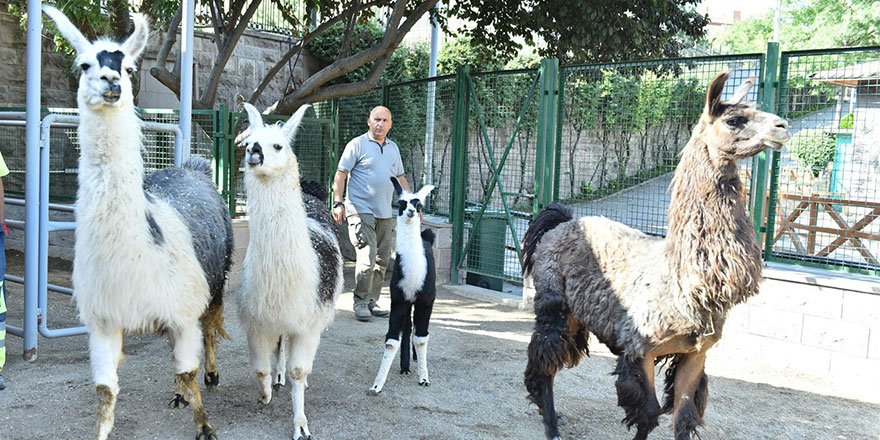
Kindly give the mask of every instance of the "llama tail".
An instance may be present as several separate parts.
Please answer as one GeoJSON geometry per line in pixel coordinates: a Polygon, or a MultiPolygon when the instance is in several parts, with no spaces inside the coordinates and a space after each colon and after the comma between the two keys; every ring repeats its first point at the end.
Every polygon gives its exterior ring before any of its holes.
{"type": "Polygon", "coordinates": [[[426,229],[421,232],[421,237],[422,241],[427,242],[432,245],[434,244],[435,238],[435,233],[430,229],[426,229]]]}
{"type": "Polygon", "coordinates": [[[569,221],[573,219],[572,213],[570,209],[560,204],[551,204],[535,218],[525,233],[523,240],[523,274],[527,275],[531,273],[534,262],[534,253],[544,234],[558,226],[560,224],[569,221]]]}
{"type": "Polygon", "coordinates": [[[314,181],[301,180],[300,183],[303,193],[308,194],[322,201],[326,200],[327,193],[325,187],[318,182],[314,181]]]}
{"type": "Polygon", "coordinates": [[[202,157],[198,156],[191,156],[182,166],[183,168],[191,170],[195,172],[200,173],[205,175],[209,178],[213,178],[213,170],[210,162],[206,159],[202,157]]]}

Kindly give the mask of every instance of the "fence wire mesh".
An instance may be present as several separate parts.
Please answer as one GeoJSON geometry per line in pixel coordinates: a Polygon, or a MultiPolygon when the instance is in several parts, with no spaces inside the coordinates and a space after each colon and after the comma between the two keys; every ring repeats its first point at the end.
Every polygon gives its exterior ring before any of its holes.
{"type": "Polygon", "coordinates": [[[521,280],[521,267],[517,250],[531,218],[535,177],[538,118],[538,70],[480,73],[471,75],[465,185],[466,196],[465,209],[465,243],[469,243],[464,264],[471,283],[499,290],[500,279],[521,280]],[[471,274],[486,275],[492,278],[475,277],[471,274]]]}
{"type": "Polygon", "coordinates": [[[777,186],[768,222],[773,257],[801,262],[828,264],[870,270],[880,270],[880,220],[880,172],[880,121],[880,47],[864,49],[782,53],[781,76],[778,105],[780,115],[790,120],[793,138],[779,156],[774,170],[777,186]]]}
{"type": "Polygon", "coordinates": [[[393,129],[388,135],[399,145],[406,175],[413,192],[428,183],[434,185],[435,189],[426,207],[426,212],[444,216],[449,216],[450,171],[452,167],[452,130],[455,89],[455,77],[440,77],[424,81],[410,82],[389,86],[387,90],[387,104],[393,115],[393,129]]]}
{"type": "MultiPolygon", "coordinates": [[[[75,201],[78,184],[77,180],[80,146],[76,128],[54,127],[50,129],[50,153],[49,158],[50,184],[49,197],[52,202],[71,203],[75,201]]],[[[5,189],[7,194],[20,197],[24,196],[25,187],[26,151],[25,126],[0,126],[0,143],[3,147],[3,155],[11,172],[4,180],[5,189]]],[[[142,154],[146,173],[172,166],[175,139],[173,134],[145,129],[143,133],[144,148],[142,154]]],[[[193,110],[193,117],[191,143],[191,154],[201,156],[209,160],[213,160],[214,114],[213,110],[193,110]]],[[[145,121],[175,124],[179,124],[179,115],[172,110],[138,109],[139,116],[145,121]]],[[[55,114],[78,115],[78,109],[61,109],[51,108],[50,112],[55,114]]],[[[25,109],[14,109],[19,112],[25,109]]]]}
{"type": "MultiPolygon", "coordinates": [[[[706,90],[716,75],[724,71],[731,71],[731,76],[725,86],[724,96],[729,97],[749,77],[760,78],[762,57],[758,55],[720,57],[603,65],[562,67],[563,87],[559,180],[559,200],[572,208],[576,215],[601,215],[653,235],[665,235],[667,226],[668,188],[678,161],[678,154],[687,142],[704,106],[706,90]]],[[[750,163],[744,160],[741,164],[741,177],[745,184],[750,181],[750,163]]],[[[753,87],[747,98],[754,103],[758,97],[758,87],[753,87]]]]}

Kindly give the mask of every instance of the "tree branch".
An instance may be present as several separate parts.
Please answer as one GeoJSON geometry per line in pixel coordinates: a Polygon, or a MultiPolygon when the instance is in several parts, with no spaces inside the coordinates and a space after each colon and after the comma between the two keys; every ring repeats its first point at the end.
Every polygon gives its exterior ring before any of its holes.
{"type": "Polygon", "coordinates": [[[210,108],[215,101],[217,89],[219,85],[221,75],[239,40],[245,31],[250,20],[256,12],[262,0],[253,0],[237,24],[230,33],[223,38],[223,42],[212,66],[211,72],[202,94],[198,100],[199,108],[210,108]]]}
{"type": "MultiPolygon", "coordinates": [[[[162,84],[168,88],[176,95],[180,96],[179,83],[179,79],[167,70],[167,60],[172,48],[176,42],[177,30],[180,24],[183,6],[181,5],[174,16],[169,22],[165,36],[157,54],[156,65],[150,70],[150,74],[162,84]]],[[[176,60],[174,70],[177,70],[177,62],[176,60]]]]}
{"type": "Polygon", "coordinates": [[[256,102],[271,82],[289,61],[293,56],[297,54],[313,39],[330,27],[350,16],[354,16],[363,10],[377,5],[383,0],[375,0],[360,5],[360,9],[355,9],[347,10],[319,25],[314,31],[308,33],[294,46],[286,53],[280,59],[267,73],[261,82],[255,89],[247,101],[252,104],[256,102]]]}
{"type": "Polygon", "coordinates": [[[376,86],[392,54],[404,37],[424,14],[433,7],[437,0],[427,0],[422,2],[409,14],[401,25],[397,26],[404,14],[404,0],[397,0],[382,41],[377,45],[345,58],[337,60],[309,77],[298,89],[287,95],[267,109],[265,113],[286,113],[302,104],[315,102],[370,90],[376,86]],[[321,89],[323,85],[335,79],[360,67],[378,59],[365,79],[356,83],[341,84],[328,87],[321,89]]]}

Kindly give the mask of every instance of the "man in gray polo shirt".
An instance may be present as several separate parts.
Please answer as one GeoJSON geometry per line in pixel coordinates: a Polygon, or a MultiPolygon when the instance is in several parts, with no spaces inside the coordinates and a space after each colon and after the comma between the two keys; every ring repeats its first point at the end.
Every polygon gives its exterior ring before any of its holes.
{"type": "Polygon", "coordinates": [[[405,190],[409,191],[409,186],[404,174],[403,164],[397,144],[386,137],[392,125],[392,117],[389,109],[380,105],[372,110],[368,119],[368,132],[351,140],[346,146],[340,158],[334,180],[333,197],[334,203],[332,213],[335,220],[340,224],[347,219],[349,237],[356,251],[356,264],[354,296],[354,316],[360,321],[369,321],[373,316],[386,317],[389,312],[378,308],[376,302],[379,298],[394,241],[396,221],[392,211],[394,189],[389,177],[396,176],[405,190]],[[347,182],[347,198],[343,199],[343,192],[347,182]]]}

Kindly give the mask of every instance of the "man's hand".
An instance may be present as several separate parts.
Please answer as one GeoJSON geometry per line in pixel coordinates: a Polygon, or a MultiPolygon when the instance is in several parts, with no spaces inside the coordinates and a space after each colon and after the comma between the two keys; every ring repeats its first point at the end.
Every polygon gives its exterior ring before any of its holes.
{"type": "Polygon", "coordinates": [[[342,224],[346,217],[346,211],[344,205],[339,204],[334,207],[332,211],[332,215],[334,219],[338,224],[342,224]]]}

